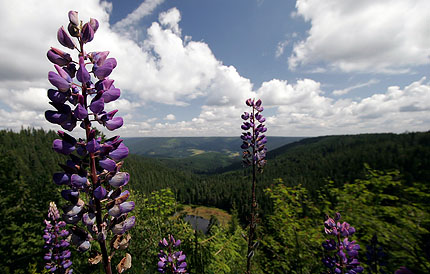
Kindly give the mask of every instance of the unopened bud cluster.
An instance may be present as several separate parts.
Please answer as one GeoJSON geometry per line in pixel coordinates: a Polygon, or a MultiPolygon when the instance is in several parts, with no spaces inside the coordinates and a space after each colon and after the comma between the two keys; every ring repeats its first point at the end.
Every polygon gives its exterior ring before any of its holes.
{"type": "Polygon", "coordinates": [[[261,113],[264,109],[262,105],[261,99],[256,101],[252,99],[248,99],[246,102],[247,106],[251,107],[253,109],[249,112],[244,112],[241,117],[244,121],[240,128],[246,132],[242,132],[241,138],[243,142],[241,146],[243,150],[243,161],[244,165],[248,166],[252,165],[256,165],[259,171],[261,172],[266,162],[266,155],[267,149],[264,145],[267,143],[267,139],[264,133],[268,130],[267,129],[264,124],[265,120],[261,113]]]}

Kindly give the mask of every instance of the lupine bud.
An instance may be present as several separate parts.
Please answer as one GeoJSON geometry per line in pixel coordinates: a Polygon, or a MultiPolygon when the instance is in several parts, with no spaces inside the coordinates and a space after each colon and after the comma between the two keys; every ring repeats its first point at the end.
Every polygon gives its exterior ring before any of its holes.
{"type": "Polygon", "coordinates": [[[54,64],[54,66],[60,76],[68,82],[71,83],[72,81],[72,80],[69,74],[61,67],[56,64],[54,64]]]}
{"type": "Polygon", "coordinates": [[[99,22],[95,19],[94,18],[90,18],[89,24],[93,30],[94,32],[94,33],[98,30],[99,26],[99,22]]]}
{"type": "Polygon", "coordinates": [[[88,23],[87,23],[82,27],[81,36],[81,41],[82,39],[83,43],[87,43],[92,41],[94,37],[94,31],[90,24],[88,23]]]}
{"type": "Polygon", "coordinates": [[[79,193],[77,190],[67,189],[61,191],[61,196],[68,201],[70,201],[75,204],[78,201],[79,193]]]}
{"type": "Polygon", "coordinates": [[[57,38],[61,45],[62,45],[71,49],[74,49],[75,47],[75,45],[71,38],[66,32],[64,29],[64,27],[62,27],[58,30],[57,34],[57,38]]]}
{"type": "Polygon", "coordinates": [[[120,89],[112,87],[113,88],[111,88],[107,90],[102,94],[102,98],[103,98],[105,103],[108,103],[114,101],[120,97],[120,89]]]}
{"type": "Polygon", "coordinates": [[[106,193],[107,193],[106,189],[102,186],[97,187],[94,191],[94,196],[98,199],[100,200],[106,197],[106,193]]]}
{"type": "Polygon", "coordinates": [[[77,174],[73,174],[71,177],[71,185],[74,187],[79,189],[80,188],[84,187],[87,182],[87,177],[85,176],[80,176],[77,174]]]}
{"type": "Polygon", "coordinates": [[[119,161],[128,156],[129,152],[129,150],[122,142],[115,150],[109,153],[109,157],[113,159],[114,160],[119,161]]]}
{"type": "Polygon", "coordinates": [[[74,23],[69,23],[68,26],[68,30],[69,34],[73,37],[80,37],[80,31],[77,25],[73,24],[74,23]]]}
{"type": "Polygon", "coordinates": [[[77,11],[69,11],[68,15],[70,23],[74,24],[76,26],[80,25],[79,24],[78,13],[77,11]]]}
{"type": "Polygon", "coordinates": [[[85,67],[85,63],[83,58],[82,55],[79,59],[79,68],[77,72],[77,80],[82,83],[86,83],[90,81],[90,76],[88,72],[85,67]]]}
{"type": "Polygon", "coordinates": [[[76,107],[73,113],[74,113],[74,115],[77,119],[82,120],[88,117],[88,113],[85,107],[79,103],[76,107]]]}
{"type": "Polygon", "coordinates": [[[125,221],[119,224],[117,224],[113,227],[112,232],[116,235],[121,235],[123,234],[130,229],[135,225],[135,217],[134,216],[127,218],[125,221]]]}
{"type": "Polygon", "coordinates": [[[98,151],[100,147],[100,146],[99,142],[95,139],[93,139],[89,141],[88,142],[86,146],[86,150],[90,153],[94,153],[98,151]]]}
{"type": "Polygon", "coordinates": [[[51,62],[60,66],[64,66],[68,64],[72,61],[72,60],[69,54],[62,51],[58,49],[52,47],[47,53],[47,56],[48,58],[51,62]]]}
{"type": "Polygon", "coordinates": [[[82,221],[85,225],[90,226],[94,225],[96,221],[96,215],[93,213],[84,213],[82,217],[82,221]]]}
{"type": "Polygon", "coordinates": [[[64,113],[60,113],[56,111],[53,111],[49,110],[45,112],[45,116],[46,120],[47,120],[52,123],[56,124],[60,124],[64,122],[68,119],[69,115],[70,114],[64,113]]]}
{"type": "Polygon", "coordinates": [[[114,69],[113,62],[110,61],[108,62],[109,59],[105,61],[104,64],[98,67],[97,68],[94,72],[94,75],[98,78],[102,80],[103,79],[110,75],[113,69],[114,69]]]}

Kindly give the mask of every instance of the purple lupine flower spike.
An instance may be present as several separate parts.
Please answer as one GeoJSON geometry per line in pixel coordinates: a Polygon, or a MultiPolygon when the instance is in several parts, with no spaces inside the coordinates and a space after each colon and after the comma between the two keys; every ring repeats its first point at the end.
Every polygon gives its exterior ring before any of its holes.
{"type": "MultiPolygon", "coordinates": [[[[85,44],[93,41],[95,32],[99,29],[99,22],[92,17],[86,24],[79,20],[78,11],[70,11],[68,15],[69,23],[67,28],[69,35],[62,26],[57,33],[59,43],[68,48],[77,50],[77,59],[73,60],[71,55],[53,47],[47,53],[48,59],[53,63],[56,70],[48,72],[48,80],[55,88],[48,90],[48,97],[55,110],[47,110],[44,117],[50,122],[56,124],[69,131],[74,130],[78,121],[85,132],[86,139],[77,139],[62,131],[58,131],[59,139],[54,140],[52,146],[53,150],[68,157],[66,164],[60,164],[62,170],[55,173],[53,177],[54,184],[68,187],[61,192],[61,196],[69,203],[63,207],[62,224],[70,224],[71,240],[79,251],[84,252],[90,249],[92,241],[99,241],[93,248],[94,251],[99,246],[105,271],[111,273],[111,258],[117,248],[108,244],[125,234],[135,225],[136,219],[128,216],[135,206],[134,201],[126,201],[131,193],[122,189],[130,181],[130,174],[120,171],[122,164],[121,160],[128,156],[129,151],[118,136],[105,140],[96,134],[96,130],[92,128],[92,122],[96,121],[111,131],[123,126],[123,118],[114,117],[118,110],[105,110],[110,106],[106,105],[120,97],[120,90],[113,85],[114,80],[107,78],[117,66],[115,58],[107,58],[109,51],[100,51],[87,54],[84,48],[85,44]],[[103,218],[107,214],[111,215],[109,219],[103,218]],[[78,41],[77,45],[72,38],[78,41]]],[[[70,266],[70,252],[63,252],[61,256],[65,259],[61,264],[50,265],[48,269],[52,272],[61,267],[65,269],[70,266]]],[[[128,253],[116,268],[121,272],[131,266],[131,257],[128,253]]],[[[52,259],[52,253],[44,255],[46,259],[52,259]]],[[[125,236],[129,241],[130,235],[125,236]]]]}
{"type": "Polygon", "coordinates": [[[48,250],[44,257],[47,262],[45,267],[48,271],[53,272],[57,271],[61,273],[65,273],[69,274],[73,271],[71,268],[72,262],[70,259],[71,254],[69,250],[63,248],[69,247],[69,243],[67,239],[69,232],[63,228],[67,225],[64,221],[60,221],[60,214],[54,202],[51,202],[49,207],[48,214],[48,220],[45,220],[46,229],[45,227],[43,237],[45,241],[44,248],[48,250]]]}
{"type": "Polygon", "coordinates": [[[265,135],[260,133],[268,131],[264,124],[265,119],[261,113],[262,109],[262,102],[260,99],[256,101],[250,98],[251,99],[246,100],[246,104],[252,108],[251,113],[245,112],[240,116],[244,121],[240,128],[245,131],[247,131],[242,133],[241,139],[243,140],[243,145],[242,143],[241,148],[245,150],[243,154],[243,163],[247,166],[255,164],[261,173],[266,162],[266,151],[265,144],[267,143],[267,139],[265,135]]]}
{"type": "Polygon", "coordinates": [[[324,225],[325,233],[334,237],[324,241],[322,245],[327,254],[322,259],[323,264],[329,269],[329,273],[360,273],[365,269],[358,264],[360,264],[357,258],[360,247],[355,241],[350,241],[348,237],[355,233],[355,229],[346,222],[340,223],[339,221],[341,217],[340,213],[336,213],[334,219],[327,216],[324,225]],[[342,241],[341,237],[345,237],[342,241]]]}
{"type": "Polygon", "coordinates": [[[186,259],[186,255],[181,251],[175,251],[176,247],[177,249],[182,242],[179,240],[175,240],[173,236],[169,235],[167,241],[165,237],[159,241],[159,246],[161,249],[159,255],[158,253],[159,261],[157,264],[157,268],[158,272],[163,273],[170,273],[174,274],[179,273],[187,273],[186,267],[187,267],[186,259]]]}

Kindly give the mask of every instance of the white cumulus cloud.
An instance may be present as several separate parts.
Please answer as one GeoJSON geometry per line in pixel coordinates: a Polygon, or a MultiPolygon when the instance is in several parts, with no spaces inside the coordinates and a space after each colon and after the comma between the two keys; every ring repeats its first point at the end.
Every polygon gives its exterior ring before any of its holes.
{"type": "MultiPolygon", "coordinates": [[[[47,73],[54,68],[46,58],[46,52],[51,46],[62,48],[56,40],[56,33],[59,27],[68,23],[67,14],[69,10],[78,10],[80,18],[85,22],[91,17],[99,19],[100,26],[93,41],[88,44],[87,51],[110,50],[110,56],[117,59],[118,65],[111,76],[115,81],[115,86],[121,89],[121,99],[107,105],[107,110],[119,108],[118,116],[124,116],[124,126],[116,133],[125,136],[226,136],[240,135],[240,114],[247,110],[244,101],[249,97],[261,98],[268,114],[267,121],[269,135],[297,135],[301,136],[367,132],[418,130],[429,130],[429,119],[430,83],[424,78],[405,87],[390,87],[385,91],[375,90],[376,94],[359,100],[330,98],[325,93],[322,83],[311,79],[301,79],[291,83],[281,79],[274,79],[264,82],[258,87],[254,87],[252,81],[242,76],[234,66],[227,66],[215,57],[208,44],[183,35],[180,27],[181,13],[175,8],[162,12],[157,22],[153,22],[147,30],[145,39],[137,41],[119,29],[135,28],[138,21],[163,1],[147,1],[114,27],[108,23],[112,4],[95,0],[56,1],[52,0],[0,1],[0,42],[0,127],[18,130],[22,126],[32,126],[53,129],[59,128],[45,121],[44,110],[49,108],[46,90],[52,87],[47,80],[47,73]],[[144,110],[154,102],[163,105],[187,106],[197,101],[199,105],[190,105],[200,111],[192,118],[182,121],[176,112],[159,119],[146,116],[144,110]]],[[[331,0],[314,3],[308,0],[297,2],[299,15],[310,21],[312,26],[308,38],[303,42],[303,51],[297,43],[293,57],[296,66],[315,60],[327,62],[344,70],[358,70],[370,68],[380,71],[399,69],[412,64],[422,64],[416,57],[424,55],[421,45],[428,43],[427,28],[419,24],[421,1],[416,1],[416,7],[408,10],[411,1],[398,1],[386,12],[395,14],[400,7],[410,11],[411,19],[405,26],[393,25],[399,28],[399,44],[395,45],[381,36],[381,28],[388,31],[387,38],[394,33],[379,19],[374,21],[376,34],[368,34],[359,29],[354,32],[359,38],[350,34],[351,43],[346,37],[354,24],[369,30],[369,22],[359,18],[376,10],[375,1],[370,1],[364,10],[360,1],[335,2],[331,0]],[[325,15],[314,12],[321,4],[321,12],[331,3],[336,14],[332,14],[332,20],[349,19],[342,25],[333,27],[343,35],[330,43],[319,33],[328,28],[325,15]],[[359,37],[367,41],[373,50],[365,56],[359,37]],[[416,45],[415,49],[402,56],[408,45],[416,45]],[[379,43],[374,35],[384,38],[379,43]],[[411,39],[406,46],[405,38],[411,39]],[[340,43],[336,49],[333,43],[340,43]]],[[[340,94],[371,83],[367,81],[334,93],[340,94]]],[[[335,37],[329,28],[327,37],[335,37]]]]}
{"type": "Polygon", "coordinates": [[[411,66],[430,64],[430,28],[429,19],[430,1],[424,0],[407,1],[389,0],[378,1],[370,0],[357,1],[353,0],[296,0],[297,15],[302,17],[312,25],[306,39],[298,42],[294,45],[293,51],[289,58],[289,65],[291,69],[309,64],[323,62],[330,68],[348,72],[356,71],[361,72],[396,73],[409,71],[411,66]]]}
{"type": "Polygon", "coordinates": [[[163,119],[168,121],[172,121],[176,120],[176,118],[174,114],[169,114],[163,119]]]}

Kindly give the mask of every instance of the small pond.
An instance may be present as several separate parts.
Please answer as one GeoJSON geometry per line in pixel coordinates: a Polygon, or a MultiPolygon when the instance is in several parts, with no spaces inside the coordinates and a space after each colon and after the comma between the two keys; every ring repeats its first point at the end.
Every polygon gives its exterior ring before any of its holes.
{"type": "Polygon", "coordinates": [[[186,215],[184,218],[184,220],[190,224],[194,230],[198,230],[203,232],[205,234],[207,233],[209,222],[210,221],[202,217],[193,215],[186,215]]]}

